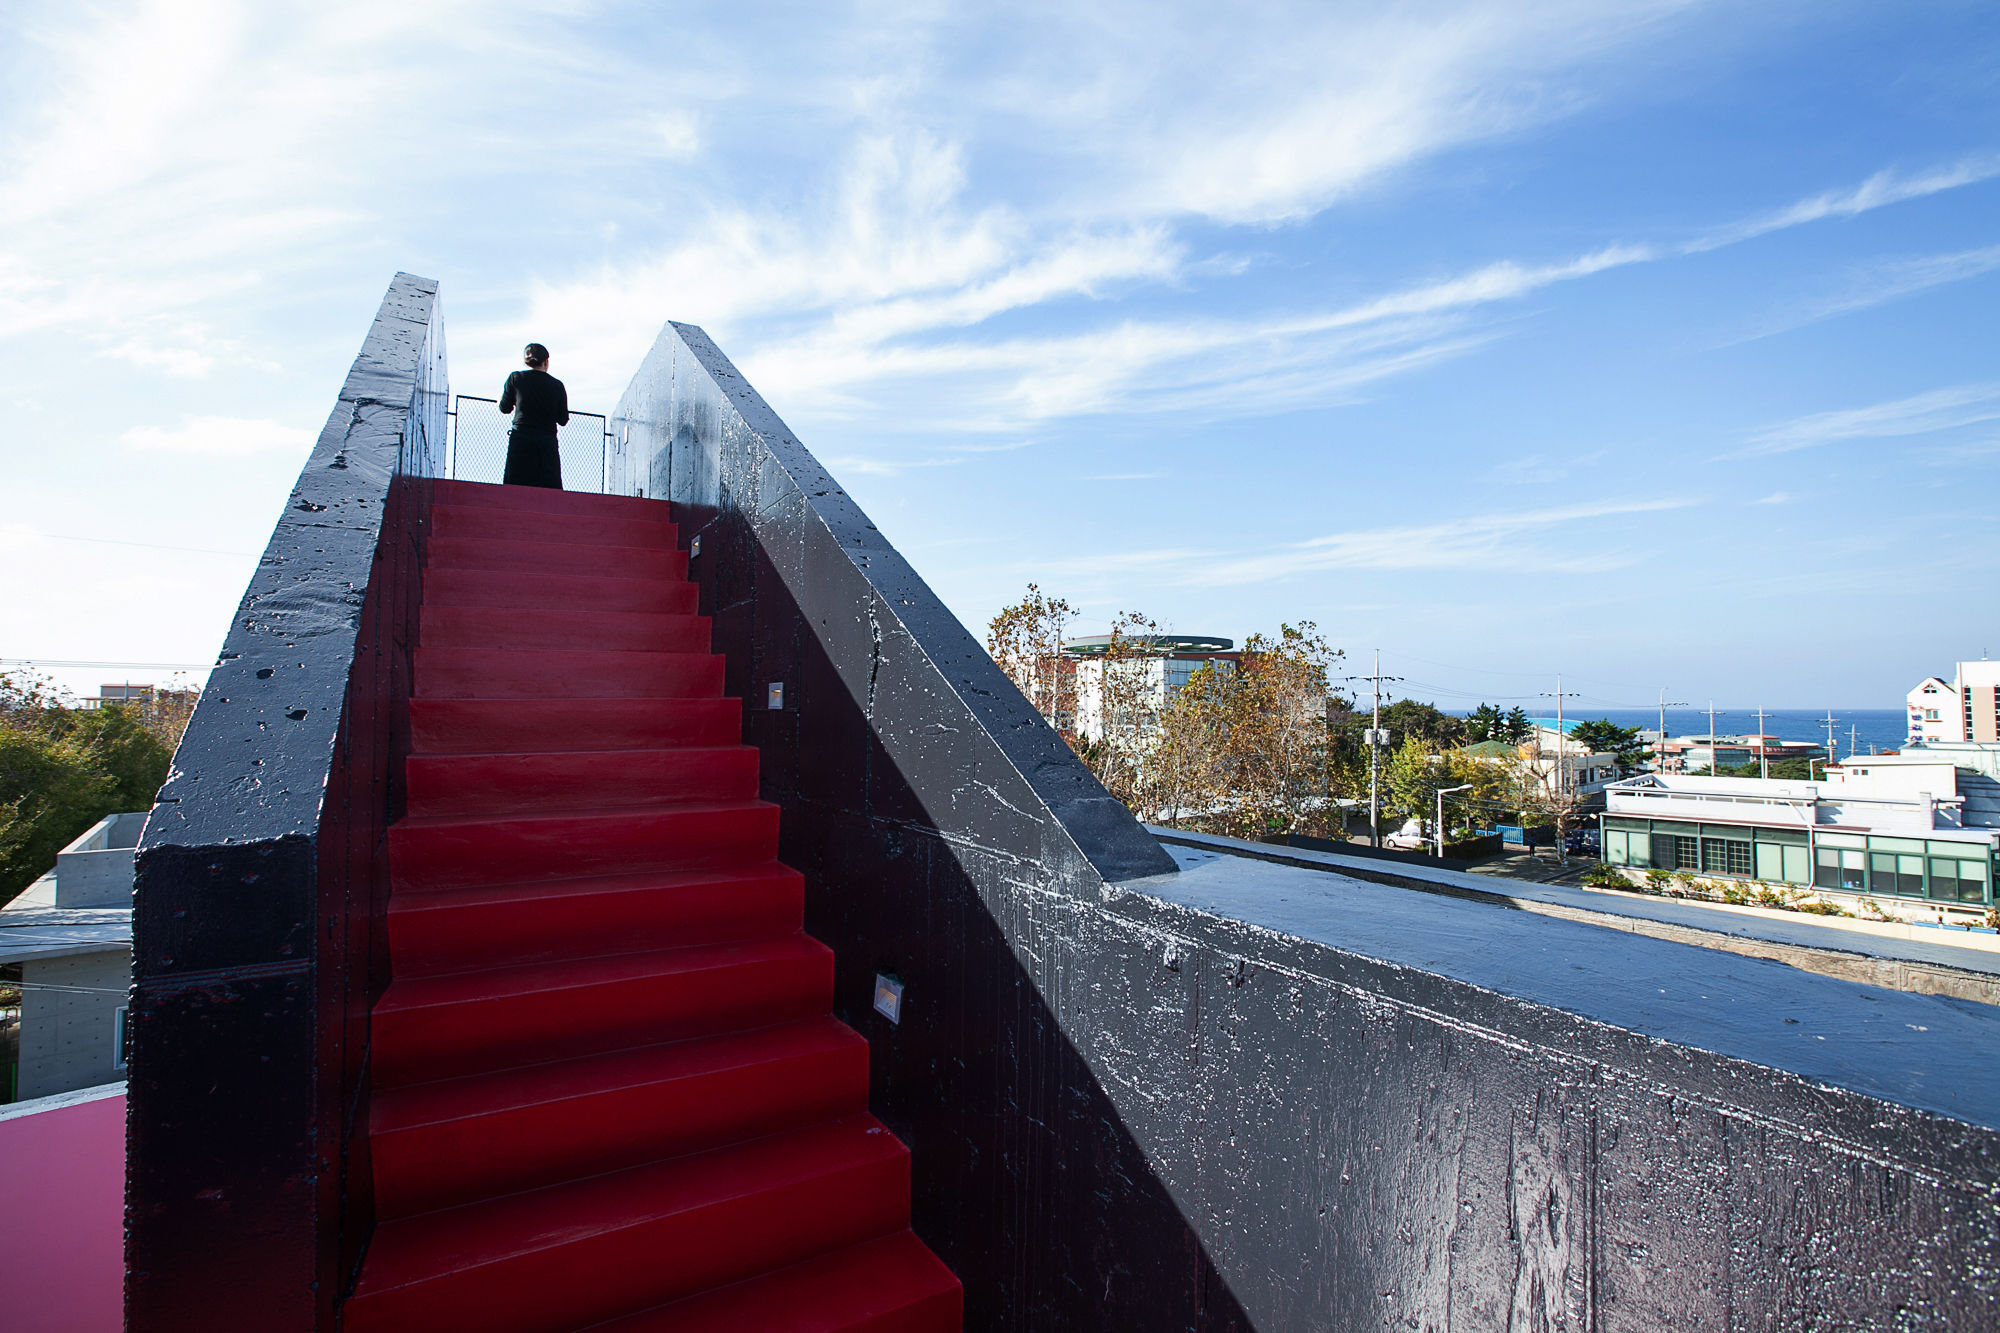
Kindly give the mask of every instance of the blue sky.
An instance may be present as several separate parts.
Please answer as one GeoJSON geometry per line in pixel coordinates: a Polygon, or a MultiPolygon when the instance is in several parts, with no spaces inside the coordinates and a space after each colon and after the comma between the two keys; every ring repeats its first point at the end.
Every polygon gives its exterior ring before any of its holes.
{"type": "MultiPolygon", "coordinates": [[[[1,557],[0,658],[207,662],[389,277],[399,267],[443,280],[454,389],[492,395],[525,338],[547,342],[578,406],[608,408],[665,318],[702,323],[975,632],[1031,579],[1083,608],[1082,633],[1131,608],[1186,632],[1235,636],[1311,618],[1363,669],[1371,650],[1445,706],[1579,688],[1584,709],[1677,698],[1754,707],[1892,707],[1919,677],[2000,647],[1995,548],[2000,439],[2000,17],[1989,3],[1080,5],[481,6],[414,1],[308,8],[181,0],[161,6],[10,6],[0,64],[1,557]]],[[[60,671],[73,687],[155,670],[60,671]]]]}

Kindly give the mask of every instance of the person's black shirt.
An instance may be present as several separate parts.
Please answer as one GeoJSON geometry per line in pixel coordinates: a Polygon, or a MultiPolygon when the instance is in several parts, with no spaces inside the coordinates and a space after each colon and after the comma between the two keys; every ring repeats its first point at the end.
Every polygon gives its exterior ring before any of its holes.
{"type": "Polygon", "coordinates": [[[569,416],[565,385],[545,371],[529,369],[516,371],[508,376],[498,405],[501,412],[513,411],[513,424],[516,428],[549,429],[568,424],[569,416]]]}

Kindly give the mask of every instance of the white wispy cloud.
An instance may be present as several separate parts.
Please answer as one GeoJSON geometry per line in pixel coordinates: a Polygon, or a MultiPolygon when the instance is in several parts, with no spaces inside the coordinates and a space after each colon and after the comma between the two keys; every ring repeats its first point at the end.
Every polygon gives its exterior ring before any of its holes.
{"type": "Polygon", "coordinates": [[[1741,453],[1747,456],[1779,454],[1853,439],[1890,438],[1922,435],[2000,419],[2000,382],[1989,381],[1945,387],[1873,405],[1821,412],[1795,418],[1752,435],[1741,453]]]}
{"type": "Polygon", "coordinates": [[[1714,249],[1789,228],[1830,218],[1852,217],[1884,207],[1982,182],[2000,176],[2000,153],[1967,158],[1912,173],[1893,170],[1882,170],[1856,186],[1826,191],[1774,210],[1721,226],[1683,247],[1689,253],[1714,249]]]}
{"type": "Polygon", "coordinates": [[[268,452],[305,452],[315,440],[313,431],[273,421],[216,416],[199,416],[186,419],[178,427],[168,428],[153,426],[135,427],[122,433],[119,441],[137,449],[187,454],[246,455],[268,452]]]}
{"type": "Polygon", "coordinates": [[[1346,530],[1303,541],[1255,550],[1155,548],[1123,552],[1101,552],[1021,567],[1032,575],[1093,579],[1109,574],[1143,574],[1204,587],[1242,586],[1332,570],[1418,571],[1459,570],[1505,570],[1519,572],[1593,572],[1617,567],[1630,559],[1600,540],[1584,548],[1544,540],[1557,530],[1692,507],[1694,500],[1670,497],[1643,501],[1613,501],[1464,516],[1434,522],[1346,530]]]}
{"type": "Polygon", "coordinates": [[[1434,523],[1353,530],[1330,534],[1264,553],[1224,562],[1192,575],[1200,583],[1223,585],[1262,582],[1311,572],[1342,569],[1433,570],[1469,567],[1556,570],[1604,569],[1612,559],[1607,551],[1552,548],[1519,539],[1570,525],[1604,519],[1687,508],[1692,500],[1666,498],[1646,501],[1606,502],[1472,516],[1434,523]]]}
{"type": "Polygon", "coordinates": [[[1853,272],[1839,293],[1805,304],[1751,336],[1764,337],[1815,322],[1876,307],[1940,287],[1976,278],[2000,269],[2000,244],[1944,253],[1882,260],[1853,272]]]}
{"type": "Polygon", "coordinates": [[[1796,497],[1789,492],[1777,491],[1751,502],[1753,505],[1764,506],[1774,506],[1792,503],[1796,497]]]}

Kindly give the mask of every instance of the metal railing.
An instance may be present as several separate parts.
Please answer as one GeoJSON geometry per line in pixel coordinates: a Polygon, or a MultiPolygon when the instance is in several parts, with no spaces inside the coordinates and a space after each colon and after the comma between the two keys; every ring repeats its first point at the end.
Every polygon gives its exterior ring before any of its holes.
{"type": "MultiPolygon", "coordinates": [[[[445,475],[452,479],[497,483],[503,480],[511,418],[499,411],[497,399],[455,394],[449,415],[451,424],[449,456],[445,475]]],[[[610,441],[607,418],[601,414],[571,411],[569,423],[557,430],[563,489],[571,491],[602,493],[607,490],[610,441]]]]}

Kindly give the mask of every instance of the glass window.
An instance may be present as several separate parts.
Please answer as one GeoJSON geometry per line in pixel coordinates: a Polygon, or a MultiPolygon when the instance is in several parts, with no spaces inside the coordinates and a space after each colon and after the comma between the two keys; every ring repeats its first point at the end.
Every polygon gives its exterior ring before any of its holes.
{"type": "Polygon", "coordinates": [[[1762,880],[1775,882],[1783,879],[1783,847],[1760,841],[1755,846],[1756,870],[1756,877],[1762,880]]]}
{"type": "MultiPolygon", "coordinates": [[[[1986,863],[1962,860],[1955,863],[1957,899],[1962,902],[1977,903],[1986,901],[1986,863]]],[[[1934,889],[1933,897],[1941,896],[1934,889]]]]}
{"type": "Polygon", "coordinates": [[[1865,889],[1865,854],[1860,851],[1842,851],[1841,888],[1857,892],[1865,889]]]}
{"type": "Polygon", "coordinates": [[[1893,853],[1871,852],[1869,858],[1869,867],[1872,886],[1875,891],[1879,892],[1888,888],[1893,884],[1896,871],[1896,857],[1893,853]]]}
{"type": "Polygon", "coordinates": [[[1930,874],[1930,898],[1956,901],[1958,897],[1958,862],[1951,859],[1932,857],[1929,862],[1930,874]]]}
{"type": "Polygon", "coordinates": [[[1749,876],[1751,872],[1752,848],[1750,842],[1731,839],[1703,838],[1701,842],[1701,870],[1705,873],[1749,876]]]}
{"type": "Polygon", "coordinates": [[[1700,840],[1693,837],[1673,836],[1673,864],[1676,869],[1700,870],[1699,857],[1700,840]]]}
{"type": "Polygon", "coordinates": [[[1627,835],[1624,831],[1607,829],[1603,834],[1603,854],[1605,863],[1615,865],[1623,865],[1628,863],[1627,835]]]}
{"type": "Polygon", "coordinates": [[[1836,889],[1840,886],[1839,869],[1839,850],[1822,846],[1816,849],[1814,883],[1815,887],[1823,889],[1836,889]]]}
{"type": "Polygon", "coordinates": [[[1784,848],[1783,879],[1789,883],[1803,885],[1812,883],[1812,876],[1808,848],[1801,846],[1788,846],[1784,848]]]}

